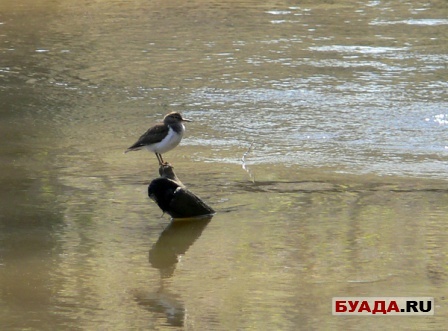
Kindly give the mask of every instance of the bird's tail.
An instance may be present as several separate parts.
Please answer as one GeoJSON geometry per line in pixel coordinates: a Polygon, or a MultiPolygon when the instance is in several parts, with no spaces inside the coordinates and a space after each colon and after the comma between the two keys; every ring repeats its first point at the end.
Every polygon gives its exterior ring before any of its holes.
{"type": "Polygon", "coordinates": [[[139,148],[133,148],[129,147],[131,148],[126,149],[123,154],[125,154],[132,151],[137,151],[141,149],[141,147],[139,148]]]}

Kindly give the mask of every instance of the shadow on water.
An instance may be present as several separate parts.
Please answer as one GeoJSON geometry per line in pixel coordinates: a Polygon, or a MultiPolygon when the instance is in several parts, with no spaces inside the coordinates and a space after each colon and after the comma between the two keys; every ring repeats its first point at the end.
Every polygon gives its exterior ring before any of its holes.
{"type": "Polygon", "coordinates": [[[183,301],[178,295],[171,293],[164,281],[172,277],[179,261],[181,255],[185,254],[188,250],[201,235],[203,231],[210,222],[212,217],[204,219],[199,219],[188,221],[172,221],[164,230],[157,241],[152,247],[149,252],[149,262],[152,267],[159,270],[160,274],[160,283],[157,291],[148,293],[139,293],[135,295],[135,299],[140,306],[151,312],[165,314],[169,325],[176,326],[183,326],[185,317],[185,309],[183,301]]]}

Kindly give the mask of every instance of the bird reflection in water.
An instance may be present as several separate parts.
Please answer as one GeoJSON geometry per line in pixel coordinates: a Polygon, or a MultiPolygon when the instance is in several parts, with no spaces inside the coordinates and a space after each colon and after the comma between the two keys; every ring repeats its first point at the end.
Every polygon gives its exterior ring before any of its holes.
{"type": "Polygon", "coordinates": [[[135,298],[138,304],[147,310],[152,312],[165,314],[169,325],[176,326],[183,326],[186,317],[184,303],[178,294],[171,293],[164,285],[164,280],[171,278],[173,275],[180,256],[186,253],[189,248],[201,235],[203,231],[210,221],[212,217],[210,216],[206,218],[199,218],[179,221],[173,220],[161,234],[158,240],[152,247],[149,252],[149,262],[152,267],[159,270],[160,274],[160,284],[159,288],[156,292],[144,293],[136,293],[135,298]]]}

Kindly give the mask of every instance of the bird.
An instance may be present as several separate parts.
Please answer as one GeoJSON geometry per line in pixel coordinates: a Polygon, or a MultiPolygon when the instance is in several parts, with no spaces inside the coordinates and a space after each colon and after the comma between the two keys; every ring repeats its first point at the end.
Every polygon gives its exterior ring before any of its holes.
{"type": "Polygon", "coordinates": [[[163,161],[162,154],[167,152],[175,148],[179,144],[182,139],[185,129],[183,122],[193,122],[190,120],[182,117],[181,113],[175,112],[171,112],[164,116],[163,123],[160,123],[150,128],[132,145],[123,153],[126,153],[132,151],[136,151],[145,148],[154,153],[155,153],[160,165],[167,164],[163,161]]]}

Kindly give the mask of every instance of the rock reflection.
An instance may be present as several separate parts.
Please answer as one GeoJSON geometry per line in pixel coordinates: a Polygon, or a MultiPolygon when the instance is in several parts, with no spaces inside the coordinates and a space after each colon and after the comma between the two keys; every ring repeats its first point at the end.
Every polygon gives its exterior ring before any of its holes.
{"type": "Polygon", "coordinates": [[[161,278],[167,278],[172,277],[177,263],[179,255],[184,254],[188,249],[200,236],[212,217],[204,219],[196,219],[189,221],[172,221],[167,228],[163,231],[158,240],[152,247],[149,253],[149,261],[152,267],[159,269],[161,278]]]}
{"type": "Polygon", "coordinates": [[[185,308],[182,299],[176,294],[170,292],[165,283],[164,280],[173,276],[180,255],[185,254],[189,248],[201,235],[203,231],[210,221],[212,217],[201,219],[192,219],[188,221],[172,221],[164,230],[157,241],[152,247],[149,252],[149,261],[152,266],[160,271],[160,283],[159,288],[156,292],[144,293],[139,293],[134,296],[138,304],[147,310],[156,313],[161,313],[165,314],[169,325],[176,326],[183,326],[185,318],[185,308]]]}

